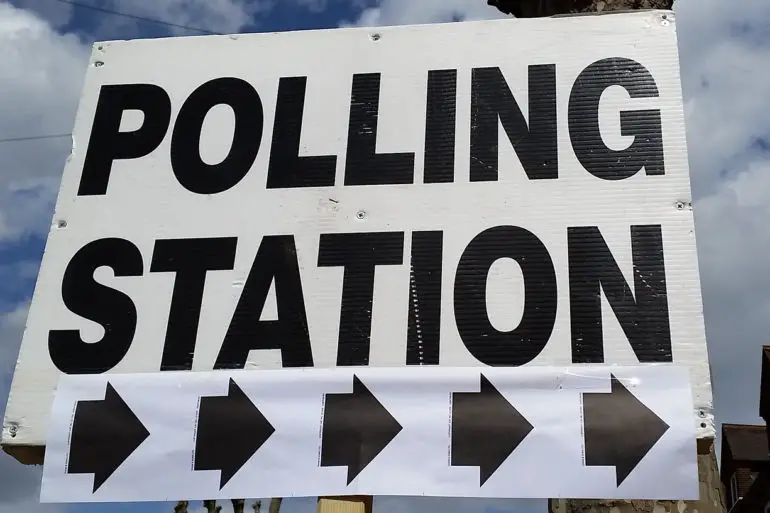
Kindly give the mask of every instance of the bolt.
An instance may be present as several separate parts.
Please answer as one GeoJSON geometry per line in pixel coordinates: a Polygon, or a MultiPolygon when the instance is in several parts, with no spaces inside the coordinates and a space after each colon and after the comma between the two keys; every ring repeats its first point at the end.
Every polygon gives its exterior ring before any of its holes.
{"type": "Polygon", "coordinates": [[[9,432],[11,436],[12,437],[16,437],[18,431],[18,427],[15,425],[11,425],[9,428],[9,432]]]}

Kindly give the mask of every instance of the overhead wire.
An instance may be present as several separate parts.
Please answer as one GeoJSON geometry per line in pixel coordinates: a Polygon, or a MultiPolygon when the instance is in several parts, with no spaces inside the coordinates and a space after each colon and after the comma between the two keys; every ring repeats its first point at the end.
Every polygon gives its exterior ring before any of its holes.
{"type": "Polygon", "coordinates": [[[152,18],[131,14],[86,3],[76,0],[52,0],[61,3],[71,5],[75,7],[86,9],[116,16],[124,17],[140,21],[148,22],[162,25],[205,33],[215,35],[221,35],[221,33],[198,27],[173,23],[152,18]]]}
{"type": "Polygon", "coordinates": [[[52,134],[42,135],[28,136],[16,137],[0,138],[0,143],[18,142],[27,141],[46,139],[60,138],[69,137],[73,134],[70,133],[65,133],[61,134],[52,134]]]}

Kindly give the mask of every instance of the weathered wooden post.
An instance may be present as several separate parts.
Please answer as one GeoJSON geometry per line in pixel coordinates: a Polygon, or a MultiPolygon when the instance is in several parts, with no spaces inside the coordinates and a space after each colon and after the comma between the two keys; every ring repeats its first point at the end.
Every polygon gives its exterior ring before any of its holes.
{"type": "Polygon", "coordinates": [[[279,513],[281,506],[282,502],[282,498],[272,498],[269,507],[269,513],[279,513]]]}
{"type": "Polygon", "coordinates": [[[317,511],[320,513],[372,513],[373,503],[373,497],[369,496],[346,496],[344,497],[323,497],[319,498],[317,511]]]}

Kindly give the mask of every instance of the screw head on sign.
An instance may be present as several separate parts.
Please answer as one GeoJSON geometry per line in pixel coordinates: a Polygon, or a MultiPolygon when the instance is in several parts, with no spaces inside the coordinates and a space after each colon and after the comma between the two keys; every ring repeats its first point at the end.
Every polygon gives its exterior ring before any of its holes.
{"type": "Polygon", "coordinates": [[[356,215],[356,216],[359,220],[363,220],[366,216],[366,213],[363,211],[358,211],[356,215]]]}

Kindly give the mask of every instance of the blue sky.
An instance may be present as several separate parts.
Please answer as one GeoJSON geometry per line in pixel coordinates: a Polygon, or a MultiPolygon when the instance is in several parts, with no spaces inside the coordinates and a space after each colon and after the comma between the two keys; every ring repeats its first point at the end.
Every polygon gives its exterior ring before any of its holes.
{"type": "MultiPolygon", "coordinates": [[[[770,307],[770,274],[766,263],[770,250],[770,100],[770,3],[756,0],[676,0],[675,7],[678,26],[698,243],[708,340],[712,364],[718,422],[758,422],[759,348],[766,338],[770,307]]],[[[0,140],[30,136],[66,134],[71,130],[91,42],[96,40],[183,35],[197,32],[81,8],[61,0],[0,0],[0,140]]],[[[6,396],[47,231],[62,169],[71,142],[66,136],[42,139],[0,142],[0,380],[0,397],[6,396]]],[[[497,17],[498,13],[479,0],[77,0],[101,8],[217,32],[252,32],[328,28],[344,25],[382,25],[441,22],[497,17]]],[[[15,511],[142,512],[171,511],[171,504],[63,506],[37,504],[40,470],[23,466],[0,454],[0,513],[15,511]]],[[[375,503],[377,511],[479,512],[544,511],[544,502],[488,501],[382,498],[375,503]]],[[[284,512],[315,511],[312,499],[286,500],[284,512]]]]}

